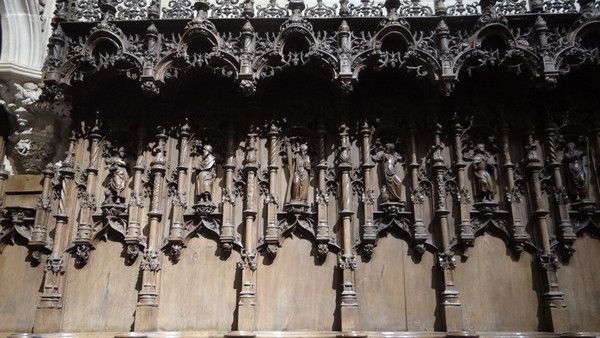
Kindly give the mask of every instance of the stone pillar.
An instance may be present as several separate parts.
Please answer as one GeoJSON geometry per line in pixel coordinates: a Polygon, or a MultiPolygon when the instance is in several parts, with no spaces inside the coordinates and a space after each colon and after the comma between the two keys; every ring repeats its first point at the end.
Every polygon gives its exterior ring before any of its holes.
{"type": "Polygon", "coordinates": [[[4,106],[9,115],[11,125],[6,154],[13,165],[13,171],[17,173],[37,174],[42,172],[48,162],[57,160],[56,154],[62,154],[61,148],[65,145],[58,142],[68,138],[65,132],[70,123],[70,105],[61,100],[52,103],[40,100],[42,92],[41,87],[32,82],[21,82],[9,80],[0,82],[0,104],[4,106]]]}

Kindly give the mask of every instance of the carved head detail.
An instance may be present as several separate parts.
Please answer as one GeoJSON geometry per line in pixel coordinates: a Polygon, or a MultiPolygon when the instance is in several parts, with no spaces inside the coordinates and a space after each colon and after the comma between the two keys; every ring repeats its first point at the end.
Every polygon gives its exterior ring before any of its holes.
{"type": "Polygon", "coordinates": [[[395,145],[392,143],[386,143],[385,148],[384,146],[384,151],[389,154],[391,154],[393,153],[395,149],[395,145]]]}
{"type": "Polygon", "coordinates": [[[204,157],[208,156],[212,154],[213,150],[212,146],[208,144],[205,144],[202,149],[203,149],[203,155],[204,157]]]}
{"type": "Polygon", "coordinates": [[[304,143],[305,144],[301,144],[299,149],[301,154],[304,155],[306,155],[308,151],[308,145],[304,143]]]}

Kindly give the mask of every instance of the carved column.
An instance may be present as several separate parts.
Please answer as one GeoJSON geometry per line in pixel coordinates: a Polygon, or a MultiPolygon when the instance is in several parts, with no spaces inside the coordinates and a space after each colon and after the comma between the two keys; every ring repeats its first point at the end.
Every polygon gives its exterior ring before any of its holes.
{"type": "Polygon", "coordinates": [[[65,254],[70,238],[70,231],[68,222],[69,218],[73,211],[72,206],[75,196],[72,195],[75,190],[73,183],[75,172],[73,168],[73,162],[67,159],[72,159],[75,141],[71,139],[69,150],[61,168],[59,169],[58,186],[58,199],[56,207],[53,245],[52,252],[46,261],[43,289],[35,320],[35,327],[37,332],[56,332],[60,330],[61,324],[61,313],[64,288],[64,279],[65,267],[70,257],[65,254]]]}
{"type": "Polygon", "coordinates": [[[453,57],[449,49],[450,33],[449,27],[447,25],[444,20],[440,20],[435,32],[437,40],[437,44],[440,51],[440,57],[442,69],[442,91],[446,96],[450,95],[453,89],[455,81],[455,76],[453,66],[453,57]]]}
{"type": "Polygon", "coordinates": [[[138,297],[137,309],[135,315],[135,331],[152,331],[157,330],[159,282],[159,274],[161,269],[160,254],[159,250],[161,239],[160,223],[162,219],[162,200],[163,183],[166,170],[166,145],[167,137],[163,128],[159,127],[156,144],[153,150],[155,156],[151,164],[152,192],[150,204],[150,210],[148,213],[149,223],[147,248],[144,253],[143,260],[141,265],[142,275],[142,285],[138,297]]]}
{"type": "Polygon", "coordinates": [[[267,252],[270,254],[275,254],[279,246],[279,232],[277,220],[277,210],[278,206],[276,198],[276,192],[277,174],[279,153],[278,138],[279,134],[278,127],[272,124],[268,133],[269,141],[268,171],[269,173],[269,194],[266,199],[267,209],[267,222],[265,238],[265,242],[267,245],[267,252]]]}
{"type": "MultiPolygon", "coordinates": [[[[48,227],[52,210],[53,194],[52,180],[55,173],[54,168],[52,164],[48,164],[42,172],[43,176],[42,193],[37,204],[34,225],[29,243],[30,246],[36,248],[37,255],[52,249],[50,246],[50,240],[48,232],[48,227]]],[[[3,182],[0,175],[0,196],[3,196],[3,182]]],[[[39,260],[39,255],[37,259],[39,260]]]]}
{"type": "MultiPolygon", "coordinates": [[[[339,54],[340,64],[339,63],[340,70],[339,75],[341,88],[344,92],[348,93],[352,91],[352,78],[353,74],[352,67],[352,48],[350,28],[344,19],[339,26],[338,33],[339,54]]],[[[348,0],[340,0],[340,16],[344,16],[349,14],[348,4],[348,0]]]]}
{"type": "Polygon", "coordinates": [[[355,332],[358,322],[358,305],[355,280],[356,258],[352,243],[352,217],[354,213],[351,203],[352,191],[350,172],[352,168],[350,152],[350,144],[348,128],[344,123],[340,128],[339,136],[340,140],[340,147],[338,155],[338,169],[340,173],[341,181],[340,215],[342,227],[342,251],[339,257],[339,266],[342,271],[342,290],[340,299],[341,319],[341,324],[343,335],[355,336],[355,332]]]}
{"type": "Polygon", "coordinates": [[[375,243],[377,239],[377,235],[374,223],[374,191],[372,185],[372,173],[374,165],[370,155],[372,128],[366,121],[361,126],[360,132],[359,130],[362,143],[362,165],[364,192],[362,197],[364,210],[364,223],[362,231],[362,240],[364,244],[363,249],[367,255],[371,254],[374,248],[375,243]]]}
{"type": "Polygon", "coordinates": [[[220,240],[225,250],[229,252],[232,248],[235,240],[234,232],[233,217],[235,197],[233,191],[234,190],[233,183],[233,172],[235,168],[234,130],[233,125],[230,123],[227,127],[227,147],[226,151],[227,157],[226,161],[223,167],[225,172],[225,177],[224,190],[222,195],[223,207],[223,216],[220,240]]]}
{"type": "Polygon", "coordinates": [[[410,162],[409,167],[410,171],[411,193],[411,199],[413,210],[414,223],[413,230],[414,241],[417,246],[417,250],[424,252],[424,244],[427,239],[427,231],[423,220],[424,214],[423,204],[425,197],[419,181],[419,172],[420,164],[418,163],[416,139],[416,125],[412,120],[409,125],[410,149],[410,162]]]}
{"type": "Polygon", "coordinates": [[[444,1],[445,0],[435,0],[434,3],[434,11],[436,16],[441,16],[446,15],[446,7],[444,1]]]}
{"type": "Polygon", "coordinates": [[[4,163],[5,153],[5,143],[4,139],[1,135],[0,138],[0,211],[5,207],[4,203],[5,195],[5,183],[8,178],[9,174],[8,173],[5,169],[4,163]]]}
{"type": "Polygon", "coordinates": [[[177,193],[173,201],[173,210],[172,221],[169,233],[169,240],[171,252],[174,258],[177,259],[180,255],[184,239],[184,214],[187,203],[187,174],[188,170],[189,146],[190,128],[187,122],[179,129],[179,148],[177,172],[177,193]]]}
{"type": "Polygon", "coordinates": [[[547,165],[551,172],[554,188],[554,195],[557,208],[556,212],[560,219],[556,229],[557,240],[564,246],[560,248],[568,257],[573,250],[572,245],[576,238],[569,216],[569,197],[566,187],[564,186],[561,171],[561,163],[558,159],[556,142],[557,138],[556,131],[556,127],[551,123],[547,123],[545,131],[546,137],[547,165]]]}
{"type": "Polygon", "coordinates": [[[446,195],[445,178],[448,168],[445,162],[442,152],[444,148],[441,139],[442,129],[441,125],[437,124],[434,134],[434,144],[432,150],[432,173],[434,176],[435,198],[435,215],[438,222],[440,238],[440,251],[438,254],[438,263],[443,272],[443,289],[441,295],[441,300],[445,318],[446,330],[450,332],[462,331],[462,310],[459,298],[459,293],[455,286],[454,279],[455,258],[453,253],[450,249],[449,238],[449,228],[448,219],[449,211],[446,204],[446,195]]]}
{"type": "Polygon", "coordinates": [[[93,236],[93,220],[92,216],[96,209],[96,198],[94,190],[97,176],[98,176],[98,161],[100,157],[100,152],[99,145],[101,137],[100,133],[100,124],[97,117],[95,123],[89,134],[89,164],[86,170],[86,191],[84,195],[81,199],[81,210],[79,218],[79,222],[75,239],[73,243],[75,252],[74,253],[79,264],[85,264],[89,258],[93,236]]]}
{"type": "Polygon", "coordinates": [[[453,166],[457,176],[457,186],[458,190],[457,195],[457,199],[459,203],[459,208],[458,208],[460,223],[460,230],[459,239],[464,246],[467,247],[473,246],[475,235],[470,219],[470,210],[469,210],[471,199],[468,188],[465,185],[467,181],[466,176],[466,165],[463,159],[462,148],[463,126],[457,121],[454,125],[454,164],[453,166]]]}
{"type": "Polygon", "coordinates": [[[545,210],[542,201],[542,193],[540,175],[543,166],[538,156],[537,146],[534,139],[533,131],[530,131],[528,138],[526,168],[529,178],[530,191],[532,192],[532,203],[533,215],[535,218],[537,244],[541,246],[542,250],[538,257],[538,262],[541,272],[541,277],[543,289],[542,298],[542,307],[544,312],[544,316],[549,325],[548,329],[557,332],[564,332],[569,329],[569,320],[563,293],[559,289],[558,281],[556,272],[559,266],[558,260],[556,256],[551,250],[547,221],[547,216],[549,212],[545,210]]]}
{"type": "MultiPolygon", "coordinates": [[[[596,126],[592,132],[592,137],[591,146],[593,154],[594,164],[591,168],[591,172],[597,176],[595,177],[600,177],[600,126],[596,126]]],[[[598,179],[596,179],[596,193],[600,196],[600,183],[598,179]]]]}
{"type": "MultiPolygon", "coordinates": [[[[240,57],[240,71],[239,75],[241,91],[246,95],[250,95],[256,91],[256,84],[253,75],[252,61],[253,61],[255,50],[255,35],[254,28],[248,20],[242,28],[242,37],[243,45],[240,57]]],[[[253,17],[253,0],[247,0],[244,4],[244,11],[250,10],[253,17]],[[246,8],[249,3],[250,7],[246,8]]]]}
{"type": "Polygon", "coordinates": [[[143,230],[140,223],[141,223],[144,201],[143,195],[142,178],[144,170],[143,159],[143,155],[139,154],[134,167],[133,168],[134,173],[133,180],[133,190],[130,197],[128,216],[128,223],[125,241],[127,244],[127,254],[133,258],[138,257],[140,249],[145,248],[146,243],[143,240],[143,230]]]}
{"type": "Polygon", "coordinates": [[[242,7],[243,9],[243,13],[242,13],[244,17],[249,18],[254,17],[254,0],[244,0],[242,7]]]}
{"type": "Polygon", "coordinates": [[[507,196],[511,209],[511,213],[512,223],[509,230],[513,243],[512,248],[514,252],[519,253],[524,249],[524,243],[529,239],[529,235],[526,233],[525,226],[521,218],[521,210],[519,206],[521,202],[521,193],[515,183],[515,166],[512,162],[510,153],[509,140],[509,128],[507,123],[503,122],[501,125],[502,145],[502,151],[503,165],[506,176],[507,192],[507,196]]]}
{"type": "Polygon", "coordinates": [[[238,331],[234,335],[241,336],[255,336],[251,333],[255,330],[256,325],[255,318],[256,296],[256,271],[257,267],[256,232],[255,224],[257,211],[256,206],[257,193],[256,195],[257,180],[256,176],[259,165],[258,161],[257,146],[257,134],[252,131],[247,136],[246,154],[244,166],[246,177],[245,209],[243,213],[244,221],[244,245],[241,254],[242,261],[240,265],[242,272],[242,288],[239,295],[238,312],[238,331]]]}
{"type": "Polygon", "coordinates": [[[317,169],[318,185],[316,193],[317,213],[317,233],[316,238],[318,245],[318,251],[320,255],[324,255],[329,252],[328,243],[330,242],[331,238],[330,230],[328,222],[328,205],[329,199],[326,184],[327,157],[326,146],[326,131],[322,120],[320,118],[317,128],[319,162],[316,166],[317,169]]]}

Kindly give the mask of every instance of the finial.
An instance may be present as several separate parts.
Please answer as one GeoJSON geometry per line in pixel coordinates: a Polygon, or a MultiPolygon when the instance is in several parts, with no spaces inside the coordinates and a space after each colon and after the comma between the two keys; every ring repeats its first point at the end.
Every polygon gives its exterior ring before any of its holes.
{"type": "Polygon", "coordinates": [[[445,22],[444,20],[440,20],[436,28],[436,33],[439,34],[448,34],[449,32],[449,28],[445,22]]]}
{"type": "Polygon", "coordinates": [[[542,31],[547,31],[548,29],[548,27],[546,21],[541,17],[543,16],[537,16],[534,26],[535,31],[539,32],[542,31]]]}
{"type": "Polygon", "coordinates": [[[342,32],[349,32],[350,30],[350,28],[346,20],[342,20],[342,21],[339,27],[339,31],[342,32]]]}
{"type": "Polygon", "coordinates": [[[246,33],[250,33],[254,32],[254,28],[248,19],[244,25],[243,24],[242,31],[246,33]]]}

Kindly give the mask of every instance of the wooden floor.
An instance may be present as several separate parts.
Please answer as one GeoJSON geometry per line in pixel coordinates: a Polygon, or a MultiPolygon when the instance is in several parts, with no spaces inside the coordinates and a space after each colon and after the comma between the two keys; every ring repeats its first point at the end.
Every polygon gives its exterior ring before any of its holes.
{"type": "Polygon", "coordinates": [[[345,334],[331,331],[329,332],[322,331],[318,332],[304,331],[258,331],[251,334],[225,332],[207,331],[198,332],[190,331],[188,332],[154,332],[140,333],[132,332],[128,333],[108,332],[91,332],[32,334],[21,333],[17,334],[13,333],[0,333],[0,337],[15,338],[57,338],[61,337],[78,338],[124,338],[128,337],[143,338],[169,338],[174,337],[191,338],[195,337],[202,338],[219,338],[242,337],[271,338],[323,338],[346,337],[385,338],[391,338],[393,337],[404,338],[414,337],[423,338],[449,337],[447,338],[468,337],[491,338],[516,338],[520,337],[533,338],[541,337],[548,338],[559,337],[563,338],[578,337],[600,337],[600,332],[577,332],[560,334],[544,332],[464,332],[458,333],[436,332],[388,332],[384,331],[376,332],[357,332],[345,334]]]}

